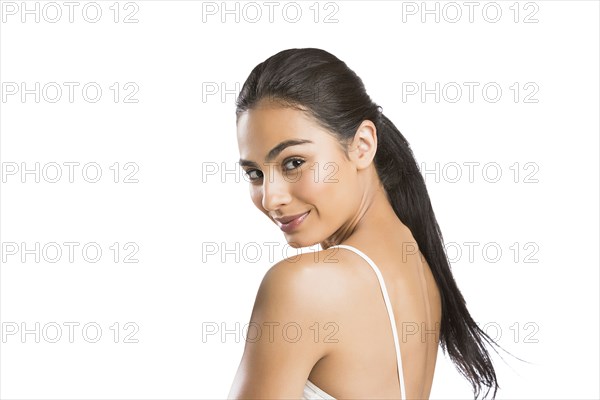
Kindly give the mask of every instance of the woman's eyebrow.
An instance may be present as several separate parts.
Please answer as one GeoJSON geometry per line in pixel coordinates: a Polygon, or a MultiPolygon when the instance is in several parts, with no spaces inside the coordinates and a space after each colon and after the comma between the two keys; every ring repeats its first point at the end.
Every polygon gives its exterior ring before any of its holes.
{"type": "MultiPolygon", "coordinates": [[[[266,161],[269,162],[282,152],[286,148],[291,146],[303,144],[308,143],[313,143],[313,141],[306,139],[290,139],[281,142],[272,148],[267,154],[266,161]]],[[[239,162],[241,166],[250,166],[259,167],[255,162],[243,159],[240,158],[239,162]]]]}

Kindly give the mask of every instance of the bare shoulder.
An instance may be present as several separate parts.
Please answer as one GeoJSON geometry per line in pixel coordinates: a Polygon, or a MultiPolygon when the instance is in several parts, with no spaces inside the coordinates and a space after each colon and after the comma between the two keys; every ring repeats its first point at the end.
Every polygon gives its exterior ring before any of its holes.
{"type": "Polygon", "coordinates": [[[300,317],[327,318],[329,313],[334,313],[339,310],[339,306],[344,304],[344,300],[352,288],[353,277],[346,267],[350,259],[347,254],[336,249],[328,249],[315,252],[304,252],[295,256],[287,258],[273,265],[266,273],[259,287],[256,302],[259,307],[269,304],[280,309],[285,309],[287,313],[300,317]]]}
{"type": "Polygon", "coordinates": [[[265,275],[259,287],[250,321],[244,353],[229,396],[231,398],[292,398],[301,393],[307,378],[316,364],[339,348],[339,342],[343,343],[344,332],[338,327],[342,325],[339,315],[347,296],[344,292],[344,279],[339,277],[340,264],[336,258],[331,258],[330,251],[326,250],[318,253],[302,253],[297,256],[285,259],[272,266],[265,275]]]}
{"type": "Polygon", "coordinates": [[[363,300],[364,284],[361,280],[361,271],[365,271],[354,253],[335,248],[315,252],[305,252],[278,262],[267,271],[260,284],[249,324],[253,329],[251,339],[246,341],[244,352],[229,398],[252,398],[263,397],[292,398],[302,391],[308,377],[321,360],[331,360],[342,353],[353,350],[352,343],[357,343],[355,332],[369,326],[369,322],[356,316],[370,316],[371,305],[363,300]]]}

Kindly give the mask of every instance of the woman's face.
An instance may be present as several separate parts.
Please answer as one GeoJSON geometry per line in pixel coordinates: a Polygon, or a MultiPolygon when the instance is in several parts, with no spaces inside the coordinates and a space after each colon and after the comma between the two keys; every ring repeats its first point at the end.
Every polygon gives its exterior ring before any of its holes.
{"type": "Polygon", "coordinates": [[[240,115],[237,126],[237,134],[241,165],[250,181],[250,192],[253,204],[283,230],[287,243],[296,248],[310,246],[324,241],[341,229],[355,225],[364,191],[358,175],[357,165],[346,157],[338,141],[329,133],[301,111],[262,101],[259,106],[240,115]],[[286,224],[288,218],[300,215],[300,217],[286,224]]]}

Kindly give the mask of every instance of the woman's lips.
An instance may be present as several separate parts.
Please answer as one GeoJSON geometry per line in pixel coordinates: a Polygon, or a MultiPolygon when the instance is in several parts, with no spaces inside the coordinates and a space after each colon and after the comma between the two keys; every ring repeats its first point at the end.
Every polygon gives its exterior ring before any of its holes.
{"type": "Polygon", "coordinates": [[[278,221],[281,230],[286,233],[289,233],[296,229],[306,218],[310,212],[310,211],[305,212],[307,213],[302,214],[291,220],[285,223],[278,221]]]}

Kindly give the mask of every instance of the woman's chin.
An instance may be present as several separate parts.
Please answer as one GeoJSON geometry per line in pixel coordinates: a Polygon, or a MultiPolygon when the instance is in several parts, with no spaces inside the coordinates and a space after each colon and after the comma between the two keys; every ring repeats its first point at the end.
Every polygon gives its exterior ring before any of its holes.
{"type": "Polygon", "coordinates": [[[320,242],[319,241],[309,240],[304,239],[299,236],[301,235],[284,235],[286,236],[286,240],[289,246],[296,249],[308,247],[316,245],[320,242]]]}
{"type": "Polygon", "coordinates": [[[295,235],[286,235],[286,240],[289,246],[296,249],[298,248],[302,248],[308,246],[302,241],[298,241],[298,238],[291,238],[295,235]]]}

